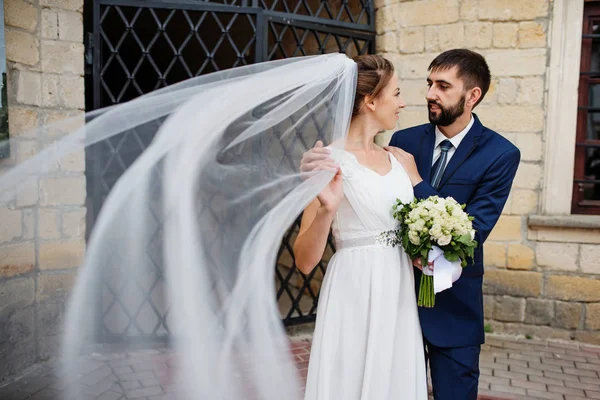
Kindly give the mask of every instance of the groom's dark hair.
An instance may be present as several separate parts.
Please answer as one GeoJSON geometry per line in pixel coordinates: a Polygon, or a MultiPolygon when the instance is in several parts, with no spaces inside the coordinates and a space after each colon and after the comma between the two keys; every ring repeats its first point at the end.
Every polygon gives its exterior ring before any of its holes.
{"type": "Polygon", "coordinates": [[[482,93],[480,98],[474,107],[482,101],[490,87],[491,77],[490,70],[484,57],[478,53],[467,49],[454,49],[443,52],[433,60],[429,66],[428,71],[437,71],[446,70],[457,66],[457,76],[464,81],[465,90],[469,90],[475,87],[479,87],[482,93]]]}

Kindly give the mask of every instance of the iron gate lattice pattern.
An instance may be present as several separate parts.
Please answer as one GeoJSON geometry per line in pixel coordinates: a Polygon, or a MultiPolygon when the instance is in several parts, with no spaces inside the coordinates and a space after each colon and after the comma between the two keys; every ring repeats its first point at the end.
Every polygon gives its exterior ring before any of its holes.
{"type": "MultiPolygon", "coordinates": [[[[195,76],[253,63],[297,56],[342,52],[351,56],[375,52],[374,10],[372,0],[344,0],[334,1],[312,0],[224,0],[220,1],[118,0],[99,0],[86,3],[86,14],[87,108],[96,109],[128,101],[141,95],[195,76]]],[[[164,284],[159,260],[161,254],[154,254],[156,246],[151,241],[147,246],[148,256],[153,260],[156,270],[149,286],[132,288],[133,283],[117,285],[105,280],[97,310],[98,333],[102,340],[118,341],[126,337],[165,338],[169,333],[167,307],[161,307],[155,299],[164,284]],[[153,316],[153,323],[142,326],[136,321],[140,314],[153,316]],[[129,321],[115,325],[112,320],[129,321]],[[123,300],[133,295],[135,299],[123,300]]],[[[279,251],[275,274],[278,300],[284,323],[290,325],[314,321],[320,283],[328,260],[334,249],[333,240],[329,238],[325,256],[318,267],[307,277],[295,269],[292,245],[299,228],[300,216],[286,233],[279,251]]],[[[91,228],[109,192],[117,180],[150,143],[154,136],[131,130],[89,148],[86,153],[88,204],[88,233],[91,228]]],[[[296,139],[283,151],[305,151],[313,144],[296,139]]],[[[162,228],[158,220],[154,237],[159,237],[162,228]]]]}

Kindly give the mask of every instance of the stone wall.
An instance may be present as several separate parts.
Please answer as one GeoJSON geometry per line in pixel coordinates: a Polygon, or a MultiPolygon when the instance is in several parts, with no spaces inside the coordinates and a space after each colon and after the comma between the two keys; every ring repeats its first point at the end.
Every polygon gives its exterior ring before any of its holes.
{"type": "MultiPolygon", "coordinates": [[[[15,199],[0,205],[0,360],[0,381],[30,364],[56,354],[64,310],[64,303],[75,277],[75,268],[79,266],[85,250],[85,161],[83,153],[70,154],[53,168],[50,174],[24,188],[15,199]]],[[[70,117],[83,116],[84,98],[82,0],[4,0],[10,136],[13,140],[10,159],[0,160],[0,170],[34,154],[57,138],[59,133],[51,130],[35,131],[37,126],[70,117]]]]}
{"type": "MultiPolygon", "coordinates": [[[[376,5],[377,47],[379,53],[392,60],[398,72],[401,87],[407,106],[400,116],[399,128],[427,122],[425,103],[427,66],[439,52],[453,48],[466,47],[482,53],[489,63],[493,77],[492,86],[484,101],[475,110],[484,124],[502,134],[521,149],[522,160],[511,194],[499,222],[485,245],[486,272],[484,285],[486,318],[496,332],[506,332],[543,337],[571,338],[600,344],[600,230],[588,230],[575,235],[558,228],[544,235],[527,216],[541,213],[540,203],[544,170],[543,158],[547,93],[547,67],[550,55],[549,28],[552,21],[552,0],[423,0],[411,1],[377,0],[376,5]]],[[[389,141],[389,133],[379,138],[379,142],[389,141]]]]}

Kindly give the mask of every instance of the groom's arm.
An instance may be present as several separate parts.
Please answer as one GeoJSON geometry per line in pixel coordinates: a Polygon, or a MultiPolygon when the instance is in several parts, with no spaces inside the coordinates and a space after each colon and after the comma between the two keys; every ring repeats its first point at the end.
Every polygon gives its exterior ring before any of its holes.
{"type": "MultiPolygon", "coordinates": [[[[473,226],[477,231],[476,236],[479,246],[483,245],[499,218],[510,192],[511,187],[520,161],[520,151],[515,147],[502,154],[492,165],[477,188],[471,200],[467,205],[465,211],[474,217],[473,226]]],[[[440,194],[428,182],[423,181],[414,186],[414,191],[415,197],[421,199],[440,194]]]]}

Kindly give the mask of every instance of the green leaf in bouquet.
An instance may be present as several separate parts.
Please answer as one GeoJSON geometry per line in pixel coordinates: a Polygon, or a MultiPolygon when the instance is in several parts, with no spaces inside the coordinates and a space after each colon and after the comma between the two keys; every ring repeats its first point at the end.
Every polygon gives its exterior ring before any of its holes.
{"type": "Polygon", "coordinates": [[[459,257],[457,253],[453,251],[445,251],[444,254],[445,258],[449,261],[458,261],[459,257]]]}
{"type": "Polygon", "coordinates": [[[423,260],[427,260],[428,258],[429,249],[424,247],[422,247],[420,251],[420,256],[421,256],[423,260]]]}
{"type": "Polygon", "coordinates": [[[468,246],[472,244],[472,240],[470,236],[471,235],[466,234],[461,236],[456,240],[460,243],[468,246]]]}

